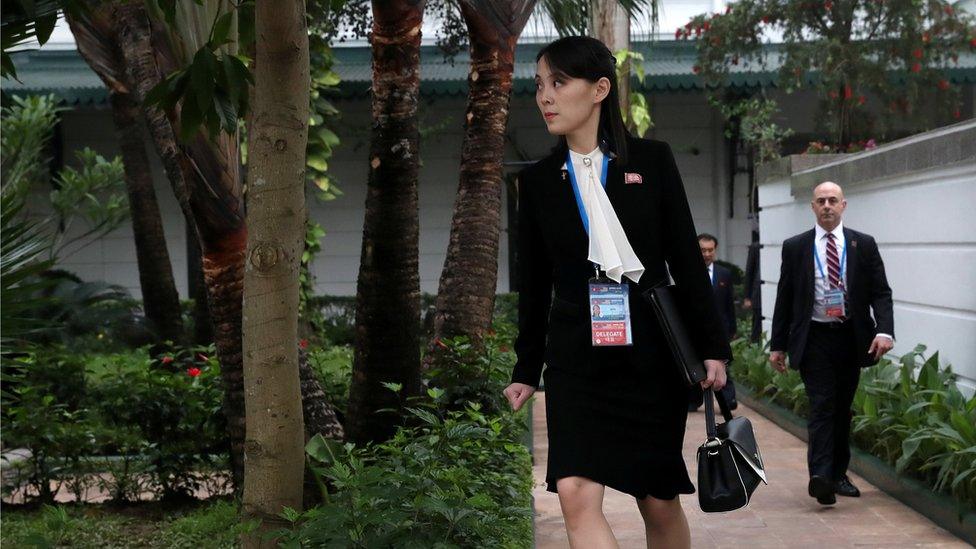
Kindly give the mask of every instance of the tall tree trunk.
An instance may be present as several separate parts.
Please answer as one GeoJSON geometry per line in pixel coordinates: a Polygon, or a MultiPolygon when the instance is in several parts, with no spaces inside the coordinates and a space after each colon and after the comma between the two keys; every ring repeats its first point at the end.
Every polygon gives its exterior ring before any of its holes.
{"type": "MultiPolygon", "coordinates": [[[[197,233],[187,238],[198,238],[202,253],[203,270],[224,392],[223,410],[227,419],[231,450],[231,467],[235,490],[239,493],[243,486],[243,451],[245,428],[243,386],[243,362],[241,350],[241,314],[245,249],[247,234],[241,199],[242,187],[239,176],[239,158],[236,138],[222,134],[217,143],[212,143],[199,133],[189,145],[178,145],[175,137],[179,122],[179,112],[165,113],[154,107],[142,105],[154,142],[183,213],[197,233]]],[[[149,91],[162,80],[162,70],[173,70],[175,64],[167,44],[153,30],[144,4],[137,0],[128,0],[116,6],[115,13],[130,79],[136,86],[135,91],[141,103],[149,91]]]]}
{"type": "Polygon", "coordinates": [[[185,341],[181,309],[165,238],[162,221],[153,184],[150,166],[143,139],[139,106],[130,94],[111,93],[110,97],[115,125],[120,139],[136,250],[139,275],[145,314],[156,329],[161,339],[170,341],[178,345],[185,341]]]}
{"type": "Polygon", "coordinates": [[[114,122],[123,159],[126,186],[137,257],[137,263],[145,313],[160,341],[167,340],[178,344],[184,340],[182,316],[159,209],[154,189],[140,122],[139,106],[132,96],[131,89],[125,70],[125,62],[117,34],[117,27],[113,24],[110,11],[103,5],[85,13],[80,19],[68,18],[80,54],[108,87],[114,122]]]}
{"type": "Polygon", "coordinates": [[[377,411],[386,408],[398,408],[403,397],[420,394],[419,322],[420,299],[418,261],[419,222],[417,193],[419,136],[417,117],[419,93],[419,53],[424,0],[393,2],[373,0],[373,30],[370,36],[373,62],[372,108],[373,120],[361,260],[357,289],[355,346],[352,381],[346,427],[348,436],[355,441],[383,440],[394,432],[400,416],[377,411]],[[402,394],[398,396],[384,386],[388,382],[402,384],[402,394]]]}
{"type": "MultiPolygon", "coordinates": [[[[629,50],[630,46],[629,36],[630,26],[629,17],[626,10],[619,1],[599,0],[590,0],[589,25],[590,35],[600,40],[613,52],[624,49],[629,50]]],[[[629,67],[631,62],[627,61],[624,66],[623,77],[618,79],[619,101],[622,112],[628,113],[629,109],[630,82],[629,78],[630,72],[629,67]]]]}
{"type": "Polygon", "coordinates": [[[245,519],[261,518],[261,526],[242,540],[245,548],[278,547],[273,539],[263,539],[263,535],[291,524],[279,516],[286,506],[297,510],[303,505],[304,451],[305,438],[298,358],[299,267],[304,245],[306,211],[304,190],[309,108],[309,43],[306,29],[304,0],[279,1],[259,0],[256,5],[256,67],[252,124],[249,128],[249,156],[248,235],[244,298],[244,368],[247,438],[245,445],[245,478],[243,512],[245,519]]]}
{"type": "Polygon", "coordinates": [[[441,338],[465,335],[478,345],[491,322],[497,283],[497,264],[501,209],[502,163],[513,73],[515,44],[535,4],[534,0],[500,2],[480,1],[462,1],[460,5],[469,33],[471,65],[468,80],[469,91],[465,134],[462,147],[459,187],[455,203],[447,257],[441,274],[434,321],[434,339],[428,344],[424,366],[429,367],[444,355],[436,343],[441,338]]]}

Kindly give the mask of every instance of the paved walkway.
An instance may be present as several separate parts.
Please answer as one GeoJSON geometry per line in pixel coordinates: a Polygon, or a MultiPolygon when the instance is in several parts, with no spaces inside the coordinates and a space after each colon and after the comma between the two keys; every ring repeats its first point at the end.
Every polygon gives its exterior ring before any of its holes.
{"type": "MultiPolygon", "coordinates": [[[[693,548],[728,548],[859,547],[941,547],[964,548],[970,546],[856,475],[850,477],[863,493],[860,499],[840,498],[834,507],[821,506],[806,494],[806,444],[758,414],[741,405],[737,412],[747,415],[753,423],[766,462],[769,485],[761,485],[747,508],[727,514],[707,515],[698,508],[697,495],[680,496],[690,523],[693,548]]],[[[569,548],[556,494],[546,492],[544,484],[548,449],[545,416],[544,393],[539,393],[534,402],[534,485],[536,542],[537,549],[569,548]]],[[[642,519],[631,496],[607,489],[604,510],[622,549],[641,549],[646,547],[642,519]]],[[[684,449],[686,463],[694,470],[696,450],[704,435],[704,413],[698,412],[689,417],[684,449]]]]}

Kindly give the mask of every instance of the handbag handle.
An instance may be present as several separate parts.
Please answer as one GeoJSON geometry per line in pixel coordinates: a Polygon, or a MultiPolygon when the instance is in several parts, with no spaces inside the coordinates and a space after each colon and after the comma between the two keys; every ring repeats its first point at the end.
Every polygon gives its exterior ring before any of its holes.
{"type": "Polygon", "coordinates": [[[715,420],[713,396],[718,402],[719,407],[726,422],[731,421],[733,416],[724,395],[721,391],[715,392],[710,388],[704,391],[705,402],[704,400],[707,439],[712,440],[718,438],[715,420]]]}

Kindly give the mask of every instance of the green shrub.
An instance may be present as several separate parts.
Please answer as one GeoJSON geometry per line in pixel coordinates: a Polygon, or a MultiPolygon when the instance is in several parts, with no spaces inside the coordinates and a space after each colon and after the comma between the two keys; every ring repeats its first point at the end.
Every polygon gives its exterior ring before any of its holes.
{"type": "MultiPolygon", "coordinates": [[[[420,426],[402,428],[386,443],[358,448],[351,444],[341,445],[318,436],[310,441],[307,450],[322,481],[334,487],[334,492],[326,495],[326,503],[302,513],[291,511],[284,515],[296,524],[293,531],[284,532],[283,547],[530,547],[532,543],[531,508],[531,464],[527,448],[517,442],[520,435],[513,422],[486,415],[473,403],[466,410],[438,413],[433,405],[409,408],[410,413],[420,422],[420,426]]],[[[430,395],[436,403],[444,394],[431,388],[430,395]]]]}
{"type": "MultiPolygon", "coordinates": [[[[426,398],[412,400],[405,409],[409,419],[388,442],[360,447],[328,441],[317,435],[305,448],[322,489],[332,488],[322,496],[326,503],[301,513],[292,510],[283,515],[294,523],[293,530],[284,532],[284,547],[528,547],[532,546],[531,485],[531,460],[526,446],[520,442],[528,430],[526,409],[514,414],[500,392],[507,384],[514,358],[507,346],[515,329],[509,324],[498,321],[479,352],[461,337],[440,343],[448,349],[449,365],[425,373],[426,398]]],[[[326,387],[333,387],[337,396],[349,390],[335,375],[347,378],[351,355],[333,351],[321,352],[313,362],[326,387]]]]}
{"type": "Polygon", "coordinates": [[[310,349],[308,353],[309,365],[315,373],[325,393],[336,410],[340,414],[340,418],[344,417],[348,407],[349,392],[351,381],[353,351],[351,347],[345,346],[333,346],[335,347],[310,349]]]}

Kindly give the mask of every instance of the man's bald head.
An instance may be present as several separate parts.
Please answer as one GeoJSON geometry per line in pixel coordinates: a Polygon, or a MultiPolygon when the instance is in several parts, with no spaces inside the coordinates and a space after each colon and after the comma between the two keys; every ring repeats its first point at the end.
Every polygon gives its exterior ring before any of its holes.
{"type": "Polygon", "coordinates": [[[847,204],[842,188],[836,183],[829,181],[825,181],[815,187],[813,193],[813,199],[811,203],[812,209],[816,215],[818,224],[826,230],[831,231],[840,224],[842,216],[847,204]]]}

